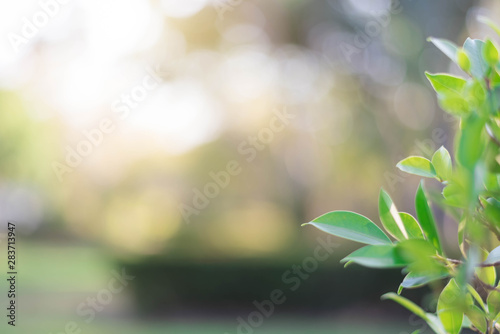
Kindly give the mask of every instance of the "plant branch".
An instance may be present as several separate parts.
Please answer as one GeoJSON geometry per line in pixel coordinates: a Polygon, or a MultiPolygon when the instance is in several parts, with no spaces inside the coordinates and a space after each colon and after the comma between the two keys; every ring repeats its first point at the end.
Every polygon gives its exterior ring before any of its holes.
{"type": "Polygon", "coordinates": [[[491,290],[489,291],[495,290],[499,292],[500,292],[500,289],[496,287],[490,285],[484,282],[476,275],[474,275],[475,281],[479,283],[485,290],[491,290]]]}
{"type": "MultiPolygon", "coordinates": [[[[500,261],[496,261],[498,262],[490,263],[480,263],[475,266],[478,267],[483,267],[481,268],[488,267],[493,267],[500,266],[500,261]]],[[[461,260],[454,259],[448,258],[446,258],[439,256],[439,258],[446,261],[450,263],[459,265],[465,263],[461,260]]]]}

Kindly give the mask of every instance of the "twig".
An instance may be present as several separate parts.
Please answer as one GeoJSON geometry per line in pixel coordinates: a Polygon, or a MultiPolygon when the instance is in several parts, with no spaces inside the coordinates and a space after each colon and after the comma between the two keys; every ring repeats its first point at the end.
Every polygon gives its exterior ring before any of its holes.
{"type": "MultiPolygon", "coordinates": [[[[478,267],[483,267],[481,268],[488,267],[493,267],[500,266],[500,261],[496,261],[498,262],[490,263],[480,263],[475,266],[478,267]]],[[[455,259],[445,258],[440,256],[439,258],[440,258],[449,262],[453,264],[457,264],[457,265],[465,263],[463,261],[455,259]]]]}
{"type": "Polygon", "coordinates": [[[474,275],[475,281],[476,281],[486,290],[495,290],[499,292],[500,292],[500,289],[496,287],[490,285],[484,282],[476,275],[474,275]]]}

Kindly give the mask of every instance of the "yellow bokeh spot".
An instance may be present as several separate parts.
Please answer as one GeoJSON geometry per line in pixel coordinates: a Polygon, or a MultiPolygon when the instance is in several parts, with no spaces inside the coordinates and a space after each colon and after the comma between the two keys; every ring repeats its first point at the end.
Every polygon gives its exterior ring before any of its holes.
{"type": "Polygon", "coordinates": [[[213,223],[214,227],[209,230],[209,239],[216,248],[229,254],[239,256],[252,256],[267,253],[279,252],[288,246],[293,233],[292,226],[293,218],[285,211],[270,203],[260,202],[250,202],[239,208],[233,209],[223,214],[220,220],[213,223]]]}
{"type": "Polygon", "coordinates": [[[149,189],[145,191],[131,194],[120,194],[107,205],[104,221],[104,237],[106,242],[114,248],[123,252],[137,254],[154,254],[160,252],[164,247],[169,239],[175,236],[181,225],[181,217],[175,205],[175,202],[171,196],[164,192],[154,189],[149,189]]]}

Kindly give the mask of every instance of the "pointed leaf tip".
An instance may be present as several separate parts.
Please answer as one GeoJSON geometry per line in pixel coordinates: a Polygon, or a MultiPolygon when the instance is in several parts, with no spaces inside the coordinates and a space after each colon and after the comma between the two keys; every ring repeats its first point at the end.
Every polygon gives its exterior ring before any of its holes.
{"type": "Polygon", "coordinates": [[[308,223],[325,232],[342,238],[370,245],[392,244],[392,242],[382,230],[368,218],[353,212],[347,211],[334,211],[325,214],[308,223]]]}
{"type": "Polygon", "coordinates": [[[396,166],[398,168],[404,172],[411,174],[417,175],[419,176],[432,178],[436,177],[436,172],[431,162],[427,159],[422,157],[416,156],[411,156],[407,158],[400,161],[396,166]]]}

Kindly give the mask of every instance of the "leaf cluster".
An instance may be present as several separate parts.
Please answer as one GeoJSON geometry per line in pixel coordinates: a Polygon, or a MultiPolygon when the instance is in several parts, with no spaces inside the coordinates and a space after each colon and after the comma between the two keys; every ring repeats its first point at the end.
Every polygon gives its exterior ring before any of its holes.
{"type": "MultiPolygon", "coordinates": [[[[348,255],[341,261],[347,265],[354,263],[371,268],[401,268],[404,276],[397,293],[387,293],[381,298],[396,301],[426,321],[433,332],[441,334],[458,334],[462,328],[470,328],[480,333],[490,334],[500,330],[500,290],[497,279],[496,266],[500,265],[500,77],[499,50],[491,40],[467,39],[461,48],[444,39],[428,38],[431,42],[462,69],[469,77],[463,78],[442,73],[425,73],[436,93],[439,105],[445,111],[458,119],[459,125],[455,138],[453,157],[445,147],[439,148],[430,159],[418,156],[411,156],[399,162],[396,166],[402,171],[439,182],[442,186],[442,193],[432,198],[433,202],[457,221],[461,259],[449,259],[443,250],[443,241],[431,207],[430,195],[426,192],[423,179],[415,194],[415,205],[416,217],[398,210],[393,200],[385,190],[381,188],[378,201],[379,219],[384,231],[370,219],[357,213],[346,211],[329,212],[303,225],[311,225],[327,233],[364,244],[361,248],[348,255]],[[411,301],[401,296],[404,289],[418,288],[429,284],[438,294],[436,313],[428,313],[411,301]]],[[[481,19],[499,33],[500,29],[490,21],[481,19]]]]}

